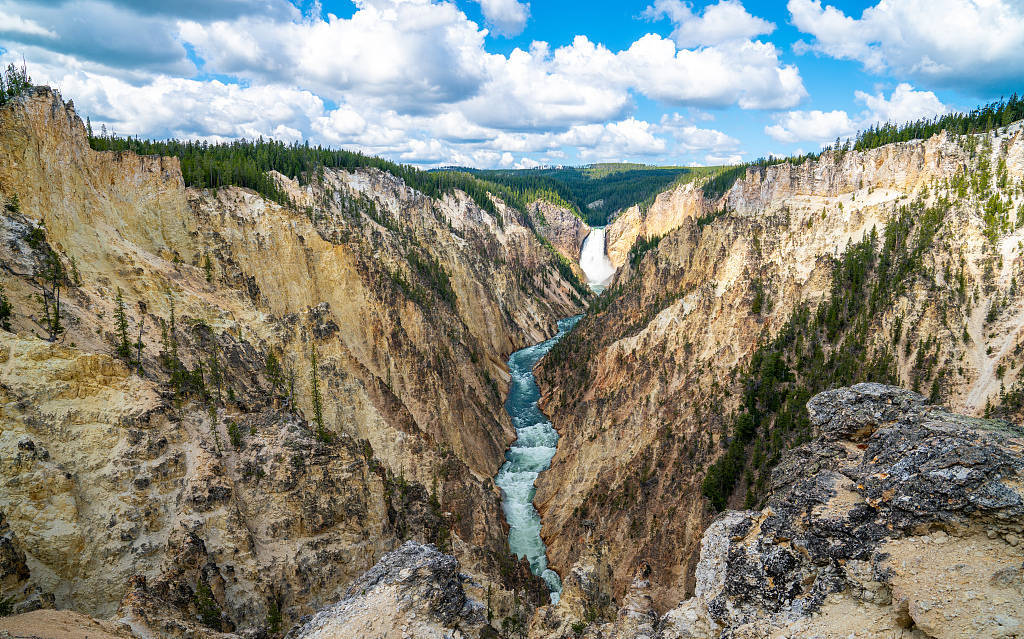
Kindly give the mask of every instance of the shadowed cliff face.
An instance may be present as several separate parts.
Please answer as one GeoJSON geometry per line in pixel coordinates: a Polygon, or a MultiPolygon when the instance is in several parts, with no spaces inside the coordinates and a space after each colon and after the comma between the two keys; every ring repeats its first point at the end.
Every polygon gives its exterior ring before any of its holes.
{"type": "Polygon", "coordinates": [[[18,606],[36,590],[68,607],[106,616],[114,612],[169,634],[193,632],[198,602],[210,592],[224,630],[259,626],[275,606],[287,623],[338,598],[346,584],[407,537],[440,543],[459,557],[466,571],[495,586],[495,606],[507,606],[506,586],[537,587],[526,571],[509,560],[499,498],[491,480],[514,433],[502,406],[508,353],[554,334],[556,319],[580,311],[580,301],[519,213],[499,203],[500,222],[459,193],[435,201],[379,171],[330,171],[305,186],[278,176],[297,207],[284,209],[243,188],[185,189],[176,159],[92,151],[73,107],[49,89],[37,89],[0,109],[0,253],[5,271],[4,288],[14,307],[13,333],[0,331],[0,384],[5,424],[0,437],[0,506],[13,548],[25,555],[31,574],[20,581],[18,606]],[[46,343],[40,294],[51,254],[62,260],[61,323],[66,330],[55,343],[46,343]],[[122,291],[132,356],[119,360],[115,297],[122,291]],[[314,423],[310,355],[316,347],[324,425],[314,423]],[[280,364],[280,373],[266,367],[271,352],[280,364]],[[141,341],[141,370],[134,362],[141,341]]]}
{"type": "Polygon", "coordinates": [[[601,553],[612,574],[610,591],[620,604],[641,567],[650,566],[647,592],[658,611],[666,611],[693,588],[700,536],[715,514],[700,490],[709,467],[727,452],[748,396],[758,411],[755,429],[739,458],[735,485],[724,498],[733,507],[763,503],[770,469],[786,449],[806,440],[809,424],[803,404],[820,386],[871,380],[875,374],[936,397],[955,409],[976,415],[1004,404],[1011,414],[1022,406],[1016,394],[1022,338],[1021,249],[1024,234],[1016,215],[1024,201],[1024,140],[1019,123],[994,135],[957,138],[946,136],[844,154],[827,153],[819,161],[750,170],[719,202],[695,202],[696,191],[688,184],[658,198],[647,217],[622,215],[609,230],[609,238],[668,234],[633,264],[609,250],[623,264],[610,288],[538,370],[544,408],[563,437],[550,471],[540,477],[536,499],[552,566],[561,574],[601,553]],[[785,403],[775,407],[758,389],[770,380],[785,403]],[[816,315],[820,306],[838,310],[838,317],[816,315]],[[753,355],[763,346],[755,372],[748,369],[753,355]],[[873,246],[857,244],[875,229],[873,246]],[[850,245],[869,257],[852,259],[850,245]]]}

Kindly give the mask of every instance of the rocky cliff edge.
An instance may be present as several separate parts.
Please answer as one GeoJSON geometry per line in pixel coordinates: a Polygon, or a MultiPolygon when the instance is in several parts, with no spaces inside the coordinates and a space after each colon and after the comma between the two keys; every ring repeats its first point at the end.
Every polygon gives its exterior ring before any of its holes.
{"type": "MultiPolygon", "coordinates": [[[[532,636],[560,637],[692,639],[701,638],[840,638],[897,637],[910,639],[974,637],[1007,638],[1024,636],[1024,456],[1024,429],[999,421],[969,418],[929,404],[922,395],[890,386],[866,383],[816,394],[807,405],[818,437],[785,455],[774,473],[771,499],[762,511],[726,511],[703,534],[695,595],[659,619],[645,593],[649,587],[641,570],[611,622],[594,623],[577,633],[583,623],[568,610],[548,610],[546,624],[535,618],[532,636]]],[[[563,601],[577,600],[567,588],[563,601]]]]}
{"type": "MultiPolygon", "coordinates": [[[[1024,636],[1024,547],[1021,543],[1024,512],[1024,429],[1001,421],[975,419],[951,413],[913,392],[878,384],[866,383],[820,393],[808,405],[818,437],[786,455],[776,470],[769,505],[761,511],[728,511],[717,518],[703,535],[695,595],[659,619],[653,609],[642,570],[608,623],[577,618],[580,610],[608,609],[607,597],[584,587],[586,579],[567,579],[561,605],[541,609],[532,621],[529,637],[613,639],[808,638],[1007,638],[1024,636]]],[[[353,584],[344,600],[313,617],[290,635],[290,639],[321,639],[325,637],[465,637],[490,636],[483,605],[466,596],[456,561],[430,547],[407,542],[353,584]]]]}

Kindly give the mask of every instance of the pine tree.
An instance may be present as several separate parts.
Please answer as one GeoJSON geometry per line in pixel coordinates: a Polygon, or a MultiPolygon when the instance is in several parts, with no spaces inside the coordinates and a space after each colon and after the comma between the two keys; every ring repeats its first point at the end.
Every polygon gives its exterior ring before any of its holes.
{"type": "Polygon", "coordinates": [[[219,361],[219,346],[214,336],[211,351],[209,357],[210,381],[213,386],[215,404],[218,405],[222,404],[222,399],[221,390],[223,378],[222,371],[219,361]]]}
{"type": "Polygon", "coordinates": [[[267,353],[265,363],[266,373],[267,377],[271,384],[273,393],[276,395],[282,383],[282,368],[278,359],[272,350],[267,353]]]}
{"type": "Polygon", "coordinates": [[[140,376],[143,375],[142,360],[143,347],[144,315],[140,316],[138,338],[136,344],[136,363],[138,372],[140,376]]]}
{"type": "Polygon", "coordinates": [[[205,580],[200,579],[195,590],[195,605],[201,621],[204,625],[212,629],[217,630],[221,630],[221,611],[213,595],[212,590],[205,580]]]}
{"type": "Polygon", "coordinates": [[[269,603],[265,623],[266,621],[266,628],[270,633],[275,634],[281,631],[283,622],[283,616],[280,609],[280,606],[276,598],[272,598],[269,603]]]}
{"type": "Polygon", "coordinates": [[[11,329],[10,319],[12,315],[12,307],[6,295],[2,285],[0,285],[0,328],[9,332],[13,329],[11,329]]]}
{"type": "Polygon", "coordinates": [[[13,64],[9,64],[4,72],[0,76],[0,106],[11,99],[16,97],[31,87],[31,80],[27,73],[27,69],[24,64],[19,68],[13,64]]]}
{"type": "Polygon", "coordinates": [[[51,249],[47,253],[44,267],[41,273],[41,281],[36,284],[42,289],[41,300],[43,304],[44,326],[47,330],[49,341],[54,342],[60,334],[64,332],[64,328],[61,322],[61,305],[60,298],[61,288],[64,281],[65,273],[62,262],[56,252],[51,249]]]}
{"type": "Polygon", "coordinates": [[[76,259],[72,255],[69,259],[71,267],[70,273],[71,277],[71,281],[73,285],[77,287],[81,286],[81,276],[79,271],[77,265],[76,259]]]}
{"type": "Polygon", "coordinates": [[[317,439],[323,442],[329,441],[330,436],[325,427],[323,413],[322,398],[319,385],[318,358],[317,352],[315,344],[311,344],[311,370],[310,374],[311,390],[311,396],[314,422],[316,426],[316,435],[317,439]]]}
{"type": "Polygon", "coordinates": [[[295,374],[294,369],[289,368],[288,394],[289,408],[294,414],[295,410],[295,374]]]}
{"type": "Polygon", "coordinates": [[[131,358],[131,347],[128,335],[128,323],[124,300],[122,291],[119,287],[117,292],[115,314],[115,319],[117,326],[118,335],[117,356],[126,361],[131,358]]]}
{"type": "Polygon", "coordinates": [[[176,316],[174,299],[173,294],[168,293],[170,311],[169,330],[169,344],[171,357],[173,362],[178,362],[178,346],[176,334],[176,316]]]}

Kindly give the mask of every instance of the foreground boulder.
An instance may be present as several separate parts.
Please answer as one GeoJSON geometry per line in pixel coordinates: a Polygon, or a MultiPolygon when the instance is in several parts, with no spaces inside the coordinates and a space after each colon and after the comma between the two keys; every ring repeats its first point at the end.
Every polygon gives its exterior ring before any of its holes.
{"type": "MultiPolygon", "coordinates": [[[[810,400],[807,409],[820,437],[786,455],[774,473],[771,499],[762,511],[730,511],[717,518],[703,536],[695,596],[667,614],[659,624],[658,635],[666,639],[705,637],[823,637],[1004,638],[1024,636],[1024,545],[1020,544],[1024,515],[1024,430],[1002,422],[969,418],[944,411],[916,393],[877,384],[860,384],[819,394],[810,400]]],[[[611,631],[603,636],[628,636],[611,631]]]]}
{"type": "Polygon", "coordinates": [[[353,637],[368,639],[397,639],[406,637],[447,639],[478,638],[486,625],[484,605],[467,597],[463,588],[464,575],[459,573],[459,565],[454,557],[440,553],[435,546],[408,541],[398,549],[385,555],[373,568],[355,581],[341,601],[324,609],[299,625],[288,634],[288,639],[343,639],[353,637]]]}

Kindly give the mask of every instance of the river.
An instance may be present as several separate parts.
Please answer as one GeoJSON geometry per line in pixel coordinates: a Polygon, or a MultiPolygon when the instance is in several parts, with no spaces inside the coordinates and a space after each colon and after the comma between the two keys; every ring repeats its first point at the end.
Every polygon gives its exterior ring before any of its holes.
{"type": "Polygon", "coordinates": [[[508,398],[505,405],[518,437],[505,454],[506,459],[494,481],[502,490],[502,504],[506,519],[510,527],[509,543],[512,553],[518,557],[526,557],[533,573],[543,578],[550,589],[552,603],[557,603],[561,590],[560,577],[547,566],[546,548],[540,536],[541,519],[532,502],[536,491],[535,482],[539,473],[549,468],[559,437],[552,424],[539,409],[540,390],[533,374],[533,367],[576,323],[582,315],[558,320],[558,333],[551,339],[517,351],[510,356],[508,363],[511,378],[508,398]]]}

